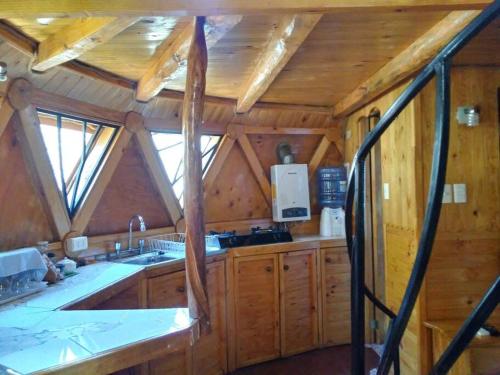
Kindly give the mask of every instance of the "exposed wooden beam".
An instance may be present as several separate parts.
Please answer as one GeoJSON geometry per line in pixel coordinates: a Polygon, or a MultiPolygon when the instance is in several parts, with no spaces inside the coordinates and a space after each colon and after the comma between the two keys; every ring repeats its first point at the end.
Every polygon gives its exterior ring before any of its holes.
{"type": "Polygon", "coordinates": [[[221,141],[221,143],[218,148],[211,164],[203,181],[205,194],[206,194],[213,185],[218,175],[222,169],[231,150],[234,145],[235,140],[227,135],[225,135],[221,141]]]}
{"type": "Polygon", "coordinates": [[[421,36],[402,52],[394,58],[342,100],[334,106],[333,113],[334,117],[341,117],[346,116],[391,88],[397,85],[420,69],[450,40],[476,17],[481,12],[477,11],[456,11],[452,12],[421,36]]]}
{"type": "Polygon", "coordinates": [[[1,137],[7,126],[11,118],[14,113],[14,109],[11,105],[7,97],[2,97],[4,98],[0,98],[0,137],[1,137]]]}
{"type": "Polygon", "coordinates": [[[39,193],[42,205],[47,216],[50,225],[53,232],[59,240],[63,239],[65,235],[69,232],[71,224],[68,212],[66,208],[62,194],[57,184],[40,128],[39,118],[35,108],[31,104],[32,84],[23,79],[18,79],[13,82],[9,88],[8,97],[11,106],[16,109],[20,119],[20,126],[16,131],[19,135],[21,147],[29,168],[33,177],[33,181],[39,193]]]}
{"type": "Polygon", "coordinates": [[[327,136],[324,136],[321,140],[310,161],[308,167],[309,181],[312,181],[317,170],[320,164],[327,152],[331,144],[331,143],[327,136]]]}
{"type": "Polygon", "coordinates": [[[210,330],[210,316],[207,292],[206,273],[205,225],[204,220],[204,202],[202,176],[202,155],[200,147],[201,129],[203,118],[207,63],[207,50],[204,27],[205,17],[197,17],[195,22],[191,45],[189,50],[185,94],[182,117],[184,141],[184,204],[186,256],[186,268],[188,305],[191,318],[199,320],[201,334],[208,334],[210,330]]]}
{"type": "Polygon", "coordinates": [[[150,174],[162,199],[164,205],[174,225],[183,217],[182,209],[176,196],[172,188],[172,185],[163,166],[155,146],[150,132],[143,127],[135,132],[135,135],[139,145],[142,154],[147,166],[150,170],[150,174]]]}
{"type": "Polygon", "coordinates": [[[318,22],[322,15],[318,14],[297,14],[295,15],[288,15],[283,17],[274,31],[266,47],[248,80],[243,86],[237,102],[236,113],[243,113],[248,111],[266,91],[300,46],[318,22]]]}
{"type": "MultiPolygon", "coordinates": [[[[163,43],[169,43],[168,47],[158,57],[153,60],[143,76],[139,81],[136,93],[136,99],[140,101],[147,101],[158,94],[164,87],[168,80],[177,76],[183,72],[186,66],[190,45],[193,34],[193,23],[184,28],[174,41],[167,40],[163,43]]],[[[209,49],[230,30],[241,21],[242,16],[221,16],[217,17],[211,17],[207,19],[205,27],[206,41],[207,49],[209,49]]]]}
{"type": "Polygon", "coordinates": [[[33,70],[39,71],[43,71],[66,62],[77,58],[84,53],[101,44],[106,42],[139,20],[139,18],[133,17],[105,17],[95,18],[92,17],[88,18],[81,18],[49,37],[39,44],[38,48],[37,57],[32,67],[33,70]]]}
{"type": "Polygon", "coordinates": [[[299,13],[308,12],[324,13],[344,11],[393,11],[475,9],[483,7],[492,2],[491,0],[329,0],[273,0],[259,1],[237,0],[216,0],[210,1],[188,0],[181,1],[175,0],[141,0],[104,1],[94,0],[68,1],[44,0],[3,0],[0,4],[0,18],[7,18],[22,17],[26,18],[43,17],[70,17],[130,15],[141,16],[187,16],[206,15],[239,14],[299,13]]]}
{"type": "Polygon", "coordinates": [[[129,143],[133,133],[125,127],[122,127],[111,147],[111,150],[102,164],[102,170],[97,176],[89,191],[88,195],[74,217],[71,230],[81,234],[85,231],[91,217],[94,212],[101,197],[109,183],[116,168],[125,150],[129,143]]]}
{"type": "Polygon", "coordinates": [[[239,143],[255,177],[269,206],[272,207],[272,202],[271,185],[261,164],[246,134],[242,134],[238,139],[238,143],[239,143]]]}

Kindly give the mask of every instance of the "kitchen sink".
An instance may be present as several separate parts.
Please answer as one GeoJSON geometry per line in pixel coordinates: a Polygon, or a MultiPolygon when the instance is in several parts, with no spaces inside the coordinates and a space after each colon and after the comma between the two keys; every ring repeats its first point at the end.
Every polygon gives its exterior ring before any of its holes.
{"type": "Polygon", "coordinates": [[[180,258],[167,255],[160,252],[156,252],[152,253],[149,253],[132,257],[116,260],[117,262],[125,264],[146,265],[150,265],[159,263],[163,262],[176,260],[180,258]]]}

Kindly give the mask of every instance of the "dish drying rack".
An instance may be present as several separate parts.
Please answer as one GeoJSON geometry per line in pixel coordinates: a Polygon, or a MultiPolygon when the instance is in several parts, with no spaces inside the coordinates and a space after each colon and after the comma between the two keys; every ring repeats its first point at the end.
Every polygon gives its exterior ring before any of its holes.
{"type": "MultiPolygon", "coordinates": [[[[174,253],[184,257],[185,251],[185,233],[172,233],[151,237],[146,239],[146,244],[148,251],[152,252],[159,251],[167,252],[172,254],[174,253]]],[[[206,235],[205,238],[206,247],[206,251],[215,251],[221,249],[217,236],[213,235],[206,235]]]]}

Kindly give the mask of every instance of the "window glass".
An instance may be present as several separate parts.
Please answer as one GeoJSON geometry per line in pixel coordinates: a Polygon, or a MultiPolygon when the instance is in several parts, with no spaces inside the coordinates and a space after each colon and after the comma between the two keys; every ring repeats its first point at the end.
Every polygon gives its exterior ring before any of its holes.
{"type": "MultiPolygon", "coordinates": [[[[159,132],[152,132],[153,140],[169,179],[172,185],[173,190],[182,208],[183,202],[184,182],[183,177],[184,167],[183,163],[184,151],[184,142],[182,134],[159,132]]],[[[204,176],[208,169],[212,160],[221,138],[221,136],[207,135],[202,135],[200,142],[202,157],[202,166],[204,176]]]]}
{"type": "Polygon", "coordinates": [[[38,109],[38,113],[41,131],[57,184],[63,195],[69,215],[73,217],[83,201],[98,172],[114,138],[118,131],[118,127],[93,121],[38,109]]]}

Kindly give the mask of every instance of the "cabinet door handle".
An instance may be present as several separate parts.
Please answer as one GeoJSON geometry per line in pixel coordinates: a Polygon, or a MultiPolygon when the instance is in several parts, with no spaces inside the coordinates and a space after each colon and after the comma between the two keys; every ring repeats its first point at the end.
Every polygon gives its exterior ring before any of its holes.
{"type": "Polygon", "coordinates": [[[184,293],[185,292],[185,288],[183,287],[178,287],[177,286],[176,291],[180,293],[184,293]]]}
{"type": "Polygon", "coordinates": [[[289,270],[289,266],[288,265],[284,265],[284,267],[283,267],[285,271],[288,271],[289,270]]]}
{"type": "Polygon", "coordinates": [[[330,257],[326,257],[328,258],[325,258],[325,262],[328,263],[332,263],[332,259],[330,257]]]}
{"type": "Polygon", "coordinates": [[[273,269],[272,266],[266,266],[265,268],[266,272],[272,272],[273,269]]]}

